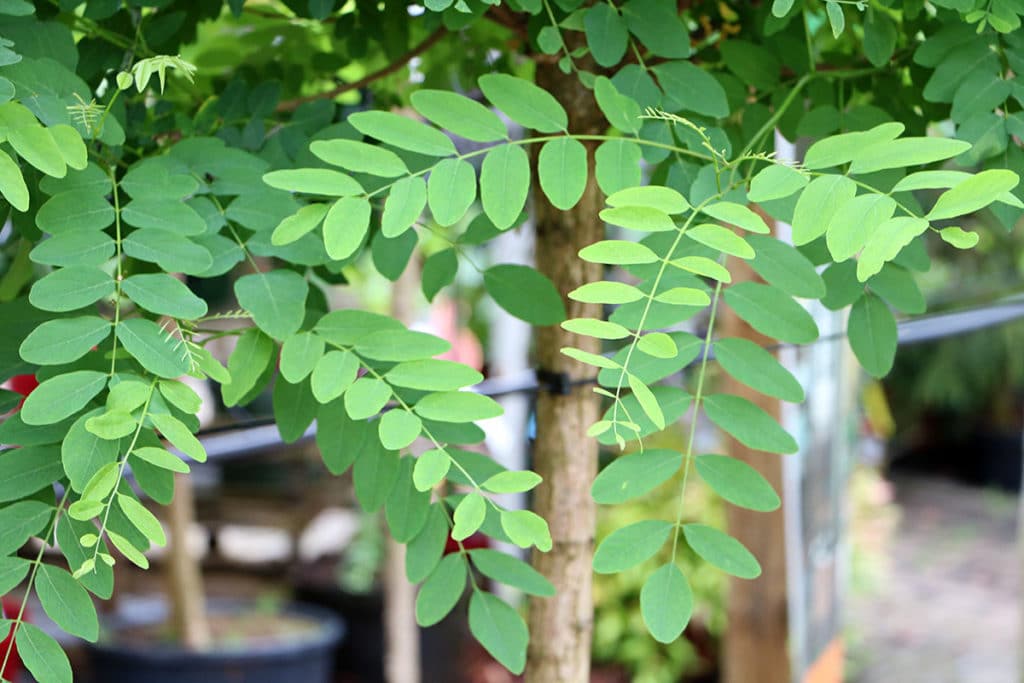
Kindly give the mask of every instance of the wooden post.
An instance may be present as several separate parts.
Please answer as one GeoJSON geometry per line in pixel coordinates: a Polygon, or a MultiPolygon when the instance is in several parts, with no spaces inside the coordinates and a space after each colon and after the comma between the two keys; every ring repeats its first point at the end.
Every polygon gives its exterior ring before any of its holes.
{"type": "Polygon", "coordinates": [[[169,531],[168,535],[167,574],[169,589],[171,627],[185,648],[195,651],[208,650],[213,642],[206,610],[206,603],[199,559],[193,556],[189,547],[189,532],[195,521],[194,492],[191,478],[187,475],[175,474],[175,496],[167,508],[169,531]]]}

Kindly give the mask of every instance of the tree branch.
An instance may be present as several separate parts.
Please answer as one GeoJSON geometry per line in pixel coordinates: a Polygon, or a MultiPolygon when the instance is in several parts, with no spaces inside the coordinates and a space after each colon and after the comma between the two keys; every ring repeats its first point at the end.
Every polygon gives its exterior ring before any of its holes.
{"type": "Polygon", "coordinates": [[[344,93],[362,88],[379,79],[394,73],[406,65],[414,58],[420,55],[434,45],[448,33],[446,28],[442,26],[421,42],[402,55],[398,59],[382,68],[369,74],[354,82],[342,84],[326,92],[283,101],[278,104],[276,111],[280,112],[293,111],[303,104],[322,99],[332,99],[344,93]]]}

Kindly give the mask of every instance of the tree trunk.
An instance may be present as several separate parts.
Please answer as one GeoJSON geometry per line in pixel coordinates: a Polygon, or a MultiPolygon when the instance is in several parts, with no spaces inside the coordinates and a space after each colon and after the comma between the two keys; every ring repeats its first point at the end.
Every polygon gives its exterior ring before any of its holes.
{"type": "MultiPolygon", "coordinates": [[[[727,605],[728,622],[723,645],[723,683],[792,683],[788,643],[788,613],[784,515],[783,508],[769,513],[751,511],[730,505],[726,508],[729,532],[743,543],[760,561],[763,574],[755,580],[731,579],[727,605]]],[[[783,457],[750,449],[730,437],[726,441],[728,454],[749,464],[760,472],[781,495],[783,490],[783,457]]],[[[774,345],[776,341],[755,331],[729,309],[723,315],[723,335],[745,338],[763,347],[774,345]]],[[[730,378],[725,383],[724,390],[752,401],[777,420],[780,416],[780,401],[760,394],[730,378]]],[[[730,269],[735,282],[758,279],[746,263],[733,260],[730,269]]]]}
{"type": "MultiPolygon", "coordinates": [[[[534,552],[534,566],[552,582],[558,591],[555,597],[531,599],[529,622],[531,637],[526,674],[527,683],[588,683],[593,614],[592,595],[592,562],[595,528],[595,506],[589,490],[597,470],[597,443],[586,435],[587,428],[598,418],[600,403],[590,386],[575,386],[565,394],[542,390],[537,401],[537,433],[534,468],[545,479],[536,491],[534,510],[549,522],[554,546],[549,553],[534,552]]],[[[581,201],[570,211],[561,211],[548,203],[534,180],[537,268],[551,279],[567,303],[568,318],[602,316],[601,306],[568,301],[566,294],[579,286],[602,279],[602,267],[581,261],[578,250],[604,237],[604,226],[598,215],[604,200],[594,179],[593,149],[591,145],[589,182],[581,201]]],[[[537,65],[536,83],[559,99],[568,114],[570,131],[587,134],[602,133],[607,126],[590,91],[583,88],[575,74],[565,75],[552,63],[537,65]]],[[[595,353],[601,350],[597,340],[572,334],[555,325],[538,329],[536,354],[539,369],[572,381],[592,377],[596,371],[559,353],[562,347],[571,346],[595,353]]]]}
{"type": "Polygon", "coordinates": [[[195,520],[193,485],[191,476],[175,475],[175,495],[167,510],[169,531],[168,535],[167,578],[169,585],[170,608],[172,629],[187,650],[202,651],[210,648],[212,639],[210,627],[207,617],[205,595],[199,559],[193,556],[189,547],[189,532],[195,520]]]}

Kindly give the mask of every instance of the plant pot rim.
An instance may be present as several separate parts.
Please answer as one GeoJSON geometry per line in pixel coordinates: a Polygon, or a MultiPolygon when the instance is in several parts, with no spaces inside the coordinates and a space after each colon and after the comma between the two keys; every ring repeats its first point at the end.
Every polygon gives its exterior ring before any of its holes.
{"type": "MultiPolygon", "coordinates": [[[[127,659],[163,662],[184,658],[224,661],[250,661],[256,659],[276,659],[302,656],[312,650],[332,649],[345,637],[346,629],[344,622],[330,611],[320,607],[303,603],[288,603],[280,610],[280,614],[313,622],[316,628],[309,634],[276,642],[270,639],[244,644],[238,647],[217,647],[204,651],[188,650],[175,643],[157,642],[146,643],[121,641],[116,639],[102,639],[95,643],[86,643],[89,649],[127,659]]],[[[103,625],[108,633],[115,634],[126,629],[160,623],[166,619],[167,607],[166,602],[153,600],[140,603],[130,614],[120,613],[103,618],[103,625]]],[[[241,612],[251,608],[254,603],[242,600],[211,600],[207,609],[212,613],[241,612]]]]}

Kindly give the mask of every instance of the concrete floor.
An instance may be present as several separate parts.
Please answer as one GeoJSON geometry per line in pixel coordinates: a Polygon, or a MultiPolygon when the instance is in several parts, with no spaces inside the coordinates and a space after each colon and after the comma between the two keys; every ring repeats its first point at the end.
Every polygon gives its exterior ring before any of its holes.
{"type": "Polygon", "coordinates": [[[868,573],[873,574],[867,586],[853,592],[848,610],[849,680],[858,683],[1019,683],[1021,593],[1016,545],[1017,523],[1016,497],[1008,493],[961,485],[947,480],[903,475],[893,481],[894,501],[900,510],[880,556],[868,573]]]}

